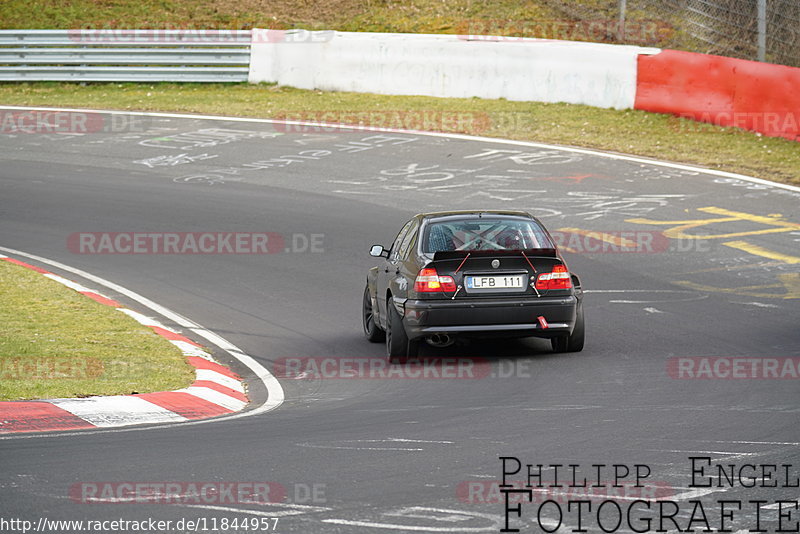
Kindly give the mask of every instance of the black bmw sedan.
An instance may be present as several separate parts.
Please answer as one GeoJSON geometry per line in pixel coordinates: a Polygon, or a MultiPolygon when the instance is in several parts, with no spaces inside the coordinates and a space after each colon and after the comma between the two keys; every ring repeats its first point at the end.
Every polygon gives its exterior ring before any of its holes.
{"type": "Polygon", "coordinates": [[[394,363],[403,363],[417,354],[419,343],[424,341],[434,346],[448,346],[460,337],[533,337],[550,338],[554,352],[576,352],[582,350],[584,343],[584,324],[581,286],[577,276],[570,273],[551,236],[538,220],[527,213],[518,211],[455,211],[417,214],[403,226],[390,248],[373,245],[369,254],[382,259],[368,273],[362,308],[362,323],[367,340],[374,342],[385,341],[388,359],[394,363]]]}

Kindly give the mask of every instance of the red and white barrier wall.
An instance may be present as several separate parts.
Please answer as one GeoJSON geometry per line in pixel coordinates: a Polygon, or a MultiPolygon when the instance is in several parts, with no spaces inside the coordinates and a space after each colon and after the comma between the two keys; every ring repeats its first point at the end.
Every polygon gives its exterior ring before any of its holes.
{"type": "Polygon", "coordinates": [[[382,94],[457,97],[503,98],[517,101],[564,102],[606,108],[635,109],[672,114],[724,126],[734,126],[800,141],[800,69],[777,65],[695,53],[632,46],[553,40],[474,36],[337,32],[282,31],[254,29],[252,36],[249,82],[269,82],[305,89],[365,92],[382,94]]]}
{"type": "Polygon", "coordinates": [[[733,126],[755,131],[771,136],[800,140],[800,69],[786,66],[682,51],[665,50],[657,54],[639,57],[635,109],[671,114],[724,126],[733,126]]]}

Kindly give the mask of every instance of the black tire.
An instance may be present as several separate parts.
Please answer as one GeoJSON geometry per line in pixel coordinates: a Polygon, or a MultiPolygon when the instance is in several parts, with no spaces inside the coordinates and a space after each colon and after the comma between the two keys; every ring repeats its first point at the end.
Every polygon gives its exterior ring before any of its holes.
{"type": "Polygon", "coordinates": [[[402,319],[396,310],[390,297],[387,301],[387,318],[386,341],[386,348],[388,361],[393,364],[405,364],[409,358],[416,357],[418,349],[418,342],[409,340],[402,323],[402,319]]]}
{"type": "Polygon", "coordinates": [[[582,303],[578,305],[576,312],[576,322],[572,334],[567,336],[561,336],[550,339],[553,351],[557,353],[578,352],[582,351],[584,346],[585,330],[583,308],[582,303]]]}
{"type": "Polygon", "coordinates": [[[368,341],[375,343],[382,342],[385,340],[385,332],[377,325],[372,305],[371,295],[368,284],[365,289],[362,304],[362,324],[365,335],[368,341]]]}

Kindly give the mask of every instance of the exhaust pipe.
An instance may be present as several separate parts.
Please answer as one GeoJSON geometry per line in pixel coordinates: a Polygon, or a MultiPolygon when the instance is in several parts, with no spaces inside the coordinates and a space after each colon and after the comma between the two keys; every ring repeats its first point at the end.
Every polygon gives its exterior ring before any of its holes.
{"type": "Polygon", "coordinates": [[[434,334],[427,337],[426,340],[429,344],[435,347],[447,347],[455,343],[455,339],[446,334],[434,334]]]}

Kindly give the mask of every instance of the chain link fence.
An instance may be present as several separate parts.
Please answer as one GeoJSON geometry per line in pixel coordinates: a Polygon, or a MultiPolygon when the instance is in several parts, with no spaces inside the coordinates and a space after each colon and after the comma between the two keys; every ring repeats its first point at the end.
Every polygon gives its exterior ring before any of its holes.
{"type": "Polygon", "coordinates": [[[566,3],[559,0],[542,0],[547,4],[577,24],[586,24],[592,21],[613,21],[605,35],[600,40],[607,42],[656,46],[763,61],[800,67],[800,0],[590,0],[566,3]]]}

